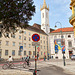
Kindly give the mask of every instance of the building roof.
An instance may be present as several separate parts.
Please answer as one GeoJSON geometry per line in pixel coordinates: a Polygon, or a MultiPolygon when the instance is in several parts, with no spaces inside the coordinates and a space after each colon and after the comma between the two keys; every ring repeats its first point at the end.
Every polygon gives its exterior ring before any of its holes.
{"type": "Polygon", "coordinates": [[[33,26],[30,26],[25,29],[27,29],[37,32],[42,34],[47,35],[44,31],[40,29],[33,26]]]}
{"type": "Polygon", "coordinates": [[[50,33],[57,33],[61,31],[64,32],[69,32],[73,31],[73,27],[69,27],[65,28],[60,28],[53,31],[50,33]]]}
{"type": "MultiPolygon", "coordinates": [[[[41,25],[34,23],[33,26],[34,27],[41,30],[41,25]]],[[[50,28],[50,32],[54,31],[54,29],[50,28]]]]}

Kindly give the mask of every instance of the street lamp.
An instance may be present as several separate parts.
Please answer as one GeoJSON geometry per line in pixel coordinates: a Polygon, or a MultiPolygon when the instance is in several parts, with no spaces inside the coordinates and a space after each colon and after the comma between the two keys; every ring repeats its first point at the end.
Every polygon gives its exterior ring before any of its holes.
{"type": "MultiPolygon", "coordinates": [[[[61,44],[63,44],[63,40],[62,29],[62,24],[61,23],[57,21],[55,24],[55,27],[57,27],[57,25],[56,24],[59,23],[61,27],[61,32],[60,30],[61,34],[61,44]]],[[[65,50],[64,52],[62,48],[63,58],[63,63],[65,67],[65,55],[64,57],[65,50]]]]}

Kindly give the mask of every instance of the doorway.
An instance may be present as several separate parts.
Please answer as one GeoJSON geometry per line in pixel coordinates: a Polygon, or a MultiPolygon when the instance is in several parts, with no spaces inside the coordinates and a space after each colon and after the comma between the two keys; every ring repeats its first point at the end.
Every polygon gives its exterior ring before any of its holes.
{"type": "Polygon", "coordinates": [[[73,51],[69,51],[69,56],[71,59],[72,54],[73,56],[73,51]]]}

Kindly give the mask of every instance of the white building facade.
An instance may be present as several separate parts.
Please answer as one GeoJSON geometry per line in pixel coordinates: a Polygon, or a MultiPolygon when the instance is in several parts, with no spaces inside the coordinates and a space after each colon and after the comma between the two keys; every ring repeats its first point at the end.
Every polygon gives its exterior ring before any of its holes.
{"type": "Polygon", "coordinates": [[[75,55],[75,51],[74,46],[75,46],[74,35],[73,28],[71,27],[67,28],[62,28],[62,32],[62,34],[60,31],[61,29],[57,29],[57,30],[51,32],[50,35],[50,45],[51,53],[51,57],[55,58],[58,57],[58,59],[63,59],[63,54],[62,52],[63,48],[62,50],[61,38],[64,42],[64,44],[63,44],[65,47],[65,54],[64,54],[67,60],[68,59],[72,56],[70,55],[75,55]],[[55,44],[59,45],[58,46],[58,51],[59,52],[55,53],[55,44]]]}

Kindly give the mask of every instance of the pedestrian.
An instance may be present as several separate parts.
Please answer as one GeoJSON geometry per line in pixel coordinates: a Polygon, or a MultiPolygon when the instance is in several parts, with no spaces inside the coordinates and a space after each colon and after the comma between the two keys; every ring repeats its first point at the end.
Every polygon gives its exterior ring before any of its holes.
{"type": "Polygon", "coordinates": [[[22,56],[22,60],[23,62],[23,58],[22,56]]]}
{"type": "Polygon", "coordinates": [[[48,61],[49,59],[49,54],[48,56],[48,61]]]}
{"type": "Polygon", "coordinates": [[[46,59],[46,55],[44,55],[44,62],[46,59]]]}
{"type": "Polygon", "coordinates": [[[29,59],[28,54],[25,60],[26,61],[28,66],[29,66],[29,59]]]}

